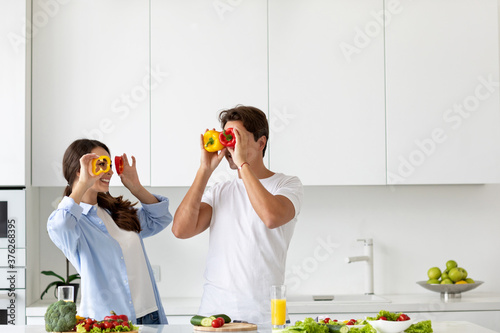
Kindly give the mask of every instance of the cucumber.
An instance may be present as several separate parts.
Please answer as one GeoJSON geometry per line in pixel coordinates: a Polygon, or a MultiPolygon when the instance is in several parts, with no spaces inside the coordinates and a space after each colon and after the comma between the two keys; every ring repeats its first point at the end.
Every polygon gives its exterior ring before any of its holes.
{"type": "Polygon", "coordinates": [[[327,325],[329,324],[325,325],[328,327],[329,331],[329,333],[345,333],[349,332],[349,327],[346,325],[327,325]]]}
{"type": "Polygon", "coordinates": [[[196,315],[191,318],[190,323],[195,326],[198,326],[211,327],[212,319],[209,317],[207,317],[196,315]]]}
{"type": "Polygon", "coordinates": [[[224,314],[216,314],[218,315],[213,315],[213,317],[217,317],[215,318],[221,317],[223,318],[226,324],[231,322],[231,318],[228,316],[224,314]]]}

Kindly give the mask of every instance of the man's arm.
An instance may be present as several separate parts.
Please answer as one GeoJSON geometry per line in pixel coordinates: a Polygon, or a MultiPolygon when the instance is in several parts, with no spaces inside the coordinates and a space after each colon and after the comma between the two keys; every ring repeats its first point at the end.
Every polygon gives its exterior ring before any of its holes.
{"type": "Polygon", "coordinates": [[[292,202],[284,196],[271,194],[262,184],[252,171],[249,165],[245,163],[240,170],[240,174],[243,181],[252,206],[262,221],[270,230],[281,226],[287,223],[293,219],[295,215],[295,208],[292,202]]]}
{"type": "Polygon", "coordinates": [[[218,152],[207,152],[204,148],[203,139],[203,135],[200,136],[201,159],[201,163],[196,175],[193,183],[175,213],[172,225],[172,232],[178,238],[189,238],[201,233],[207,229],[210,225],[212,213],[212,207],[205,203],[201,202],[204,191],[211,175],[223,158],[225,150],[218,152]]]}
{"type": "Polygon", "coordinates": [[[212,213],[212,207],[205,203],[201,202],[204,191],[210,175],[211,174],[200,168],[197,173],[195,179],[175,213],[172,227],[172,231],[175,236],[183,239],[192,237],[203,232],[209,227],[212,213]]]}

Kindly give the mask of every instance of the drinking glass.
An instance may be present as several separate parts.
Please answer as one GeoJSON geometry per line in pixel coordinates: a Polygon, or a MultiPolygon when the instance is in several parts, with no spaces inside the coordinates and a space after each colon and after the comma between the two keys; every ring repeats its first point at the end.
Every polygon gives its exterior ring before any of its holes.
{"type": "Polygon", "coordinates": [[[286,320],[286,285],[272,285],[271,288],[271,306],[272,324],[273,328],[277,329],[281,329],[285,328],[286,320]]]}
{"type": "Polygon", "coordinates": [[[66,302],[70,302],[69,301],[73,302],[74,298],[74,287],[72,286],[59,286],[58,289],[58,300],[62,300],[66,302]]]}

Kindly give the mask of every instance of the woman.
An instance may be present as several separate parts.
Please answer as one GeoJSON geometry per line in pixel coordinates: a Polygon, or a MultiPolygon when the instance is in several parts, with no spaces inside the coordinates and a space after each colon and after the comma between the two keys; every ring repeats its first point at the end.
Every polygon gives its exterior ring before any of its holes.
{"type": "MultiPolygon", "coordinates": [[[[126,155],[122,155],[123,164],[123,172],[119,175],[124,186],[141,202],[142,208],[136,209],[132,203],[121,196],[115,198],[109,194],[109,183],[113,173],[112,168],[107,172],[96,175],[92,172],[92,161],[100,156],[110,156],[110,152],[106,145],[96,140],[81,139],[74,142],[67,148],[63,158],[63,174],[68,183],[62,201],[49,218],[47,227],[50,238],[71,262],[81,276],[82,299],[78,310],[79,315],[101,320],[112,311],[128,315],[129,319],[138,324],[168,324],[167,319],[165,315],[149,261],[144,248],[143,237],[149,237],[161,231],[172,221],[167,198],[157,195],[153,195],[142,186],[137,175],[135,158],[133,157],[131,166],[126,155]]],[[[105,169],[106,161],[98,161],[97,168],[105,169]]]]}

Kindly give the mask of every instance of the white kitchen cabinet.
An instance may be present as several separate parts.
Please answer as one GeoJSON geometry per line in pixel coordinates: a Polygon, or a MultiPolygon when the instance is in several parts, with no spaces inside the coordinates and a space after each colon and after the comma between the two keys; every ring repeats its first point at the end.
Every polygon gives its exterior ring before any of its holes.
{"type": "Polygon", "coordinates": [[[26,59],[26,1],[1,1],[0,6],[0,49],[0,113],[1,117],[0,124],[0,147],[3,155],[0,161],[0,186],[25,186],[25,145],[26,141],[25,123],[26,59]]]}
{"type": "MultiPolygon", "coordinates": [[[[64,152],[71,142],[79,138],[97,139],[108,145],[113,156],[125,153],[136,156],[139,176],[144,185],[150,185],[150,85],[166,80],[155,66],[149,65],[149,0],[143,0],[79,0],[55,2],[49,7],[46,1],[34,0],[33,5],[33,23],[36,29],[33,35],[32,110],[32,185],[37,186],[59,186],[67,184],[62,175],[61,165],[64,152]]],[[[111,185],[120,185],[118,177],[113,177],[111,185]]]]}
{"type": "Polygon", "coordinates": [[[498,29],[497,23],[498,17],[497,0],[423,0],[419,1],[401,0],[396,13],[386,22],[387,138],[387,158],[388,184],[441,184],[464,183],[498,183],[500,179],[500,152],[497,147],[500,140],[498,29]]]}
{"type": "MultiPolygon", "coordinates": [[[[186,186],[191,185],[200,162],[200,135],[207,129],[220,128],[217,116],[221,110],[233,107],[239,104],[256,106],[267,113],[268,98],[267,61],[267,0],[239,1],[211,1],[197,0],[191,1],[175,0],[171,1],[151,0],[151,66],[167,73],[165,82],[151,87],[151,177],[153,186],[186,186]]],[[[211,178],[211,182],[226,180],[235,177],[236,173],[230,170],[224,160],[211,178]]]]}
{"type": "Polygon", "coordinates": [[[270,144],[270,165],[272,170],[299,176],[305,185],[362,185],[386,183],[385,138],[383,0],[352,0],[271,0],[269,4],[269,87],[270,111],[269,116],[271,129],[270,144]]]}

